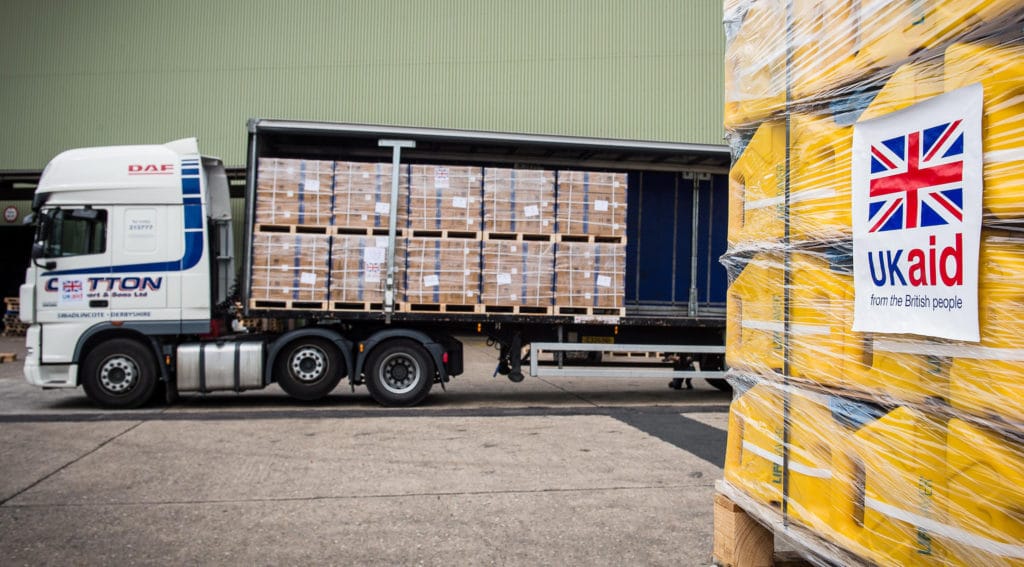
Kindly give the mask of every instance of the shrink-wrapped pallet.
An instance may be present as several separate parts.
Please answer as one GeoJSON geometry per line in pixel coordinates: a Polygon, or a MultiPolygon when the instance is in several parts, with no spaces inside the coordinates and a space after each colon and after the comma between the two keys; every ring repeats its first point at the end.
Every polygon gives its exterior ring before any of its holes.
{"type": "Polygon", "coordinates": [[[483,185],[484,197],[484,230],[491,232],[514,233],[550,234],[554,231],[555,221],[554,215],[555,203],[555,173],[549,170],[485,168],[483,185]]]}
{"type": "Polygon", "coordinates": [[[555,258],[555,308],[617,310],[623,308],[625,256],[625,245],[616,243],[561,242],[556,245],[555,258]]]}
{"type": "Polygon", "coordinates": [[[482,301],[485,305],[500,306],[544,308],[530,311],[536,313],[549,313],[552,305],[553,294],[554,254],[554,244],[549,242],[523,241],[498,241],[487,241],[483,243],[482,301]]]}
{"type": "MultiPolygon", "coordinates": [[[[388,229],[391,214],[392,164],[340,161],[335,163],[334,178],[334,197],[333,214],[334,224],[340,233],[352,232],[356,229],[388,229]]],[[[406,196],[408,179],[407,166],[400,166],[400,175],[397,228],[405,228],[408,202],[406,196]]]]}
{"type": "Polygon", "coordinates": [[[866,1],[832,6],[804,0],[731,0],[727,1],[726,124],[732,154],[729,248],[722,259],[729,274],[726,354],[734,389],[722,492],[749,511],[781,527],[816,564],[1024,566],[1024,327],[1024,153],[1021,65],[1024,52],[1024,4],[1010,0],[907,2],[866,1]]]}
{"type": "Polygon", "coordinates": [[[624,237],[626,231],[627,175],[623,173],[559,170],[557,175],[557,203],[556,216],[558,233],[569,235],[590,235],[608,237],[624,237]]]}
{"type": "Polygon", "coordinates": [[[257,172],[255,224],[294,225],[325,227],[332,224],[332,208],[334,173],[334,162],[327,161],[262,157],[258,160],[257,172]]]}
{"type": "Polygon", "coordinates": [[[314,307],[328,299],[328,278],[330,237],[326,235],[308,234],[257,233],[253,235],[250,295],[257,307],[314,307]]]}
{"type": "Polygon", "coordinates": [[[481,231],[482,169],[477,167],[437,165],[417,165],[409,165],[409,229],[424,231],[445,231],[474,232],[481,231]]]}
{"type": "MultiPolygon", "coordinates": [[[[342,235],[335,235],[333,239],[331,254],[330,298],[332,303],[332,309],[359,310],[363,308],[365,303],[380,303],[384,301],[387,266],[388,236],[342,235]]],[[[402,248],[395,252],[395,284],[403,281],[404,260],[402,248]]],[[[404,242],[399,238],[399,245],[404,242]]]]}
{"type": "Polygon", "coordinates": [[[480,301],[480,241],[471,239],[425,238],[405,238],[405,258],[404,301],[409,304],[458,305],[478,305],[480,301]]]}

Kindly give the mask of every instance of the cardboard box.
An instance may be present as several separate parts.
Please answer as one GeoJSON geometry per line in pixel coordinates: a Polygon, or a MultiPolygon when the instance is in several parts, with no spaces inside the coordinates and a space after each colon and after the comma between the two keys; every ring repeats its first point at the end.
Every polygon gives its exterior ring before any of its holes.
{"type": "Polygon", "coordinates": [[[326,161],[272,158],[258,158],[257,173],[255,223],[262,224],[329,226],[331,221],[334,169],[334,162],[326,161]]]}
{"type": "MultiPolygon", "coordinates": [[[[383,236],[337,235],[333,237],[331,259],[330,301],[335,302],[357,303],[362,302],[380,303],[384,301],[384,293],[387,269],[387,252],[388,238],[383,236]]],[[[405,259],[400,248],[396,253],[395,266],[395,277],[396,287],[403,281],[405,259]]]]}
{"type": "Polygon", "coordinates": [[[422,238],[409,238],[405,240],[406,252],[406,264],[404,290],[405,302],[419,304],[456,304],[461,305],[480,304],[480,241],[468,239],[422,238]]]}
{"type": "Polygon", "coordinates": [[[487,305],[514,306],[551,307],[553,298],[554,243],[546,242],[486,241],[483,245],[483,264],[482,281],[483,303],[487,305]]]}
{"type": "MultiPolygon", "coordinates": [[[[340,162],[335,163],[334,178],[334,225],[341,228],[387,228],[391,214],[392,163],[340,162]]],[[[407,212],[408,200],[406,194],[408,181],[407,166],[400,166],[400,174],[397,227],[404,228],[407,223],[407,212]]]]}
{"type": "Polygon", "coordinates": [[[555,175],[553,171],[545,170],[490,168],[485,168],[483,174],[484,216],[484,230],[494,232],[545,234],[552,234],[555,226],[554,212],[555,206],[555,175]]]}
{"type": "Polygon", "coordinates": [[[608,236],[625,236],[626,232],[627,175],[623,173],[590,172],[582,171],[557,171],[557,207],[556,211],[557,233],[564,234],[608,236]]]}
{"type": "Polygon", "coordinates": [[[481,231],[482,168],[470,167],[426,165],[410,165],[409,206],[409,228],[417,230],[481,231]]]}
{"type": "Polygon", "coordinates": [[[291,302],[297,301],[306,302],[326,301],[328,297],[328,276],[330,236],[315,234],[297,234],[255,233],[253,237],[251,296],[252,300],[261,300],[291,302]]]}
{"type": "Polygon", "coordinates": [[[555,306],[580,307],[621,308],[623,304],[624,288],[625,244],[611,243],[564,242],[556,244],[555,265],[555,306]]]}

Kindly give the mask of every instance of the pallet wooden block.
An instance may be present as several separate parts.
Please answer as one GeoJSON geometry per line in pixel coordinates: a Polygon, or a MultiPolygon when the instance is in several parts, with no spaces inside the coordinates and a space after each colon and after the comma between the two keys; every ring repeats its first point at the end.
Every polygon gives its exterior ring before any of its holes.
{"type": "Polygon", "coordinates": [[[717,493],[714,502],[714,542],[713,555],[715,563],[727,567],[773,567],[774,539],[772,532],[760,524],[723,494],[717,493]]]}
{"type": "Polygon", "coordinates": [[[0,363],[13,362],[17,360],[17,353],[4,352],[6,353],[0,353],[0,363]]]}

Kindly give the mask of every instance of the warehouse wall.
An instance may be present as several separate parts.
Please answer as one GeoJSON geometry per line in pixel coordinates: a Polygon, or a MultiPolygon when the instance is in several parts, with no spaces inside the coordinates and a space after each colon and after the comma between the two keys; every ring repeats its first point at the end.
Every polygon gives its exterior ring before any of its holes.
{"type": "Polygon", "coordinates": [[[166,1],[148,0],[7,0],[0,9],[0,170],[41,168],[52,155],[66,148],[90,145],[157,142],[198,135],[204,153],[222,156],[229,166],[244,163],[245,121],[250,117],[303,119],[706,143],[722,142],[722,64],[724,47],[721,0],[347,0],[166,1]]]}

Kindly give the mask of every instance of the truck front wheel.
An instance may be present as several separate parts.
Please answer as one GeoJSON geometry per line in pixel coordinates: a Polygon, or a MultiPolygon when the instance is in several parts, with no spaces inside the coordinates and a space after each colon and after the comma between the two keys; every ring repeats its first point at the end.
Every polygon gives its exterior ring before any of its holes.
{"type": "Polygon", "coordinates": [[[276,358],[274,377],[283,390],[292,397],[300,400],[311,401],[322,399],[334,389],[345,374],[342,356],[336,347],[326,339],[314,337],[295,340],[288,344],[276,358]]]}
{"type": "Polygon", "coordinates": [[[399,339],[385,343],[374,349],[368,362],[367,386],[374,400],[383,405],[396,406],[411,406],[420,403],[429,393],[434,381],[435,369],[429,355],[421,345],[414,341],[406,339],[399,339]]]}
{"type": "Polygon", "coordinates": [[[150,349],[135,340],[119,338],[102,342],[92,349],[84,359],[80,376],[81,382],[86,395],[95,403],[103,408],[124,409],[137,408],[150,400],[156,387],[156,361],[150,349]]]}

